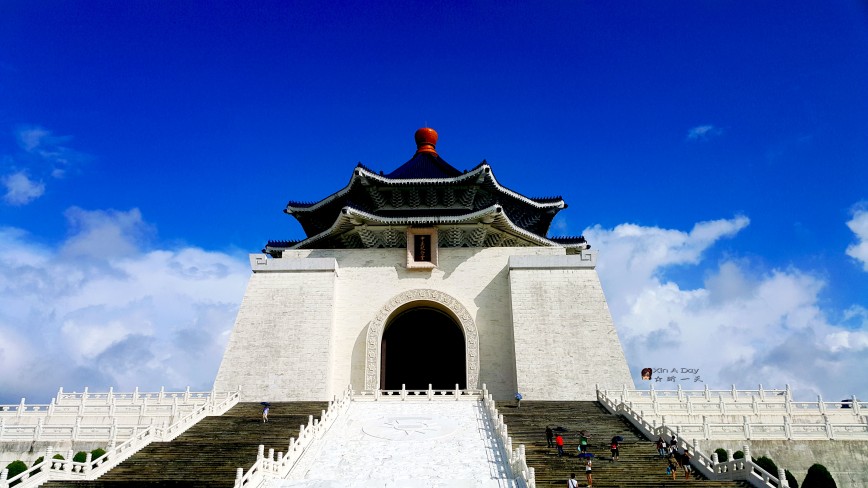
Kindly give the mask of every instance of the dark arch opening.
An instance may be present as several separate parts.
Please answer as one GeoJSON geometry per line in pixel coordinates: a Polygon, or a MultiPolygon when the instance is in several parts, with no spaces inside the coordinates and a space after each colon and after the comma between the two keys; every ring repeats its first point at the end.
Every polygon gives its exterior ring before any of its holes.
{"type": "Polygon", "coordinates": [[[430,383],[434,389],[454,389],[457,383],[461,389],[466,389],[465,339],[460,326],[445,312],[430,307],[419,307],[405,311],[390,321],[385,329],[381,345],[381,388],[388,390],[399,390],[404,383],[407,389],[427,389],[430,383]]]}

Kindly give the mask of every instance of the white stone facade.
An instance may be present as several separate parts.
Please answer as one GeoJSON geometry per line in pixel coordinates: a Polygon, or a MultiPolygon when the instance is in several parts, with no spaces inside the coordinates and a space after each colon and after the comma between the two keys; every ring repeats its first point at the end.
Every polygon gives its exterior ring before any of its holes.
{"type": "Polygon", "coordinates": [[[380,363],[380,340],[391,319],[398,313],[418,305],[438,308],[449,314],[462,329],[465,337],[468,389],[486,385],[495,398],[510,398],[519,390],[527,400],[594,400],[596,383],[605,388],[634,387],[594,266],[594,255],[587,250],[581,255],[567,255],[564,248],[552,247],[440,248],[437,267],[431,270],[407,269],[405,248],[304,250],[286,251],[280,259],[251,254],[253,272],[214,386],[220,391],[241,387],[242,401],[280,401],[329,400],[351,383],[356,390],[377,387],[380,363]]]}

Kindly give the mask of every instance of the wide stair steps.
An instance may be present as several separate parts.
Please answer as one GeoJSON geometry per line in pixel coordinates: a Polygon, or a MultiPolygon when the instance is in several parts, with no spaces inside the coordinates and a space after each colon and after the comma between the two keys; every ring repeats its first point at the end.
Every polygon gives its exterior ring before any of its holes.
{"type": "Polygon", "coordinates": [[[57,481],[44,484],[45,488],[77,487],[81,488],[145,486],[200,487],[232,487],[239,466],[246,471],[256,460],[258,445],[264,445],[266,454],[271,447],[277,452],[286,452],[290,437],[297,437],[300,426],[308,423],[308,415],[318,419],[327,406],[327,402],[292,402],[288,403],[272,403],[269,414],[269,423],[263,423],[261,419],[262,405],[255,403],[240,403],[221,416],[206,417],[173,441],[165,443],[152,443],[95,481],[57,481]]]}
{"type": "Polygon", "coordinates": [[[588,451],[594,454],[593,463],[593,486],[602,488],[613,487],[663,487],[684,486],[688,483],[699,488],[745,487],[750,485],[738,482],[710,481],[694,472],[691,480],[685,480],[683,470],[679,471],[676,481],[665,474],[667,462],[658,456],[654,443],[648,440],[623,417],[612,415],[597,402],[539,402],[522,401],[519,409],[507,402],[498,404],[498,409],[503,416],[515,448],[520,444],[525,445],[528,466],[535,468],[536,483],[538,487],[564,486],[571,473],[575,473],[580,486],[586,486],[585,475],[585,460],[578,458],[578,433],[583,430],[590,435],[588,451]],[[558,434],[558,427],[566,430],[560,432],[565,441],[565,456],[559,459],[556,448],[548,448],[544,431],[549,424],[558,434]],[[619,461],[611,462],[610,441],[616,434],[622,437],[619,461]]]}

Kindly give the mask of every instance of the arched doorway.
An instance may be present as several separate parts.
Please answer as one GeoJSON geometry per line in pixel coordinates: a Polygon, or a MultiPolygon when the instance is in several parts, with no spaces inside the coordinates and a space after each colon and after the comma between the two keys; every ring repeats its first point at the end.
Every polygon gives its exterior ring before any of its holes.
{"type": "Polygon", "coordinates": [[[456,384],[462,389],[466,388],[466,352],[464,335],[461,328],[449,314],[432,307],[420,306],[403,311],[389,322],[385,328],[382,339],[381,354],[380,383],[385,390],[399,390],[404,384],[407,389],[427,389],[429,384],[435,389],[454,389],[456,384]]]}
{"type": "Polygon", "coordinates": [[[383,305],[369,323],[365,341],[364,380],[365,392],[383,388],[381,371],[382,366],[381,345],[384,331],[387,325],[404,312],[415,308],[424,307],[434,308],[447,314],[460,328],[464,337],[466,377],[466,382],[457,382],[469,389],[479,389],[479,335],[471,313],[457,299],[442,291],[431,289],[414,289],[404,291],[394,296],[383,305]]]}

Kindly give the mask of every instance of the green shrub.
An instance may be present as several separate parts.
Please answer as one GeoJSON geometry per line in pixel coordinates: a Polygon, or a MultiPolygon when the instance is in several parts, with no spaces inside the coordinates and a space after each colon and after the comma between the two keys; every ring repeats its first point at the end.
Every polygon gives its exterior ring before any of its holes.
{"type": "Polygon", "coordinates": [[[802,483],[802,488],[837,488],[836,483],[826,467],[818,463],[811,466],[808,470],[805,478],[802,483]]]}
{"type": "Polygon", "coordinates": [[[28,469],[27,465],[23,461],[19,460],[15,460],[6,466],[6,469],[8,469],[8,474],[7,479],[10,479],[22,473],[28,469]]]}
{"type": "Polygon", "coordinates": [[[80,451],[75,454],[73,458],[73,462],[83,463],[85,462],[87,457],[87,453],[83,451],[80,451]]]}
{"type": "Polygon", "coordinates": [[[740,450],[733,453],[733,459],[742,459],[745,457],[743,451],[740,450]]]}
{"type": "Polygon", "coordinates": [[[778,466],[769,458],[763,455],[762,457],[755,459],[754,462],[756,464],[774,477],[778,477],[778,466]]]}
{"type": "Polygon", "coordinates": [[[726,450],[722,448],[719,448],[714,451],[718,456],[718,461],[722,463],[728,461],[728,455],[726,450]]]}
{"type": "Polygon", "coordinates": [[[796,479],[794,475],[788,470],[785,470],[785,476],[790,488],[799,488],[799,484],[796,479]]]}
{"type": "Polygon", "coordinates": [[[91,455],[92,459],[96,459],[104,455],[107,452],[103,449],[101,448],[97,448],[91,451],[91,455]]]}
{"type": "Polygon", "coordinates": [[[35,466],[43,462],[44,458],[44,456],[40,456],[35,460],[31,466],[35,466]]]}
{"type": "Polygon", "coordinates": [[[65,460],[64,456],[62,456],[59,452],[52,457],[52,459],[65,460]]]}

